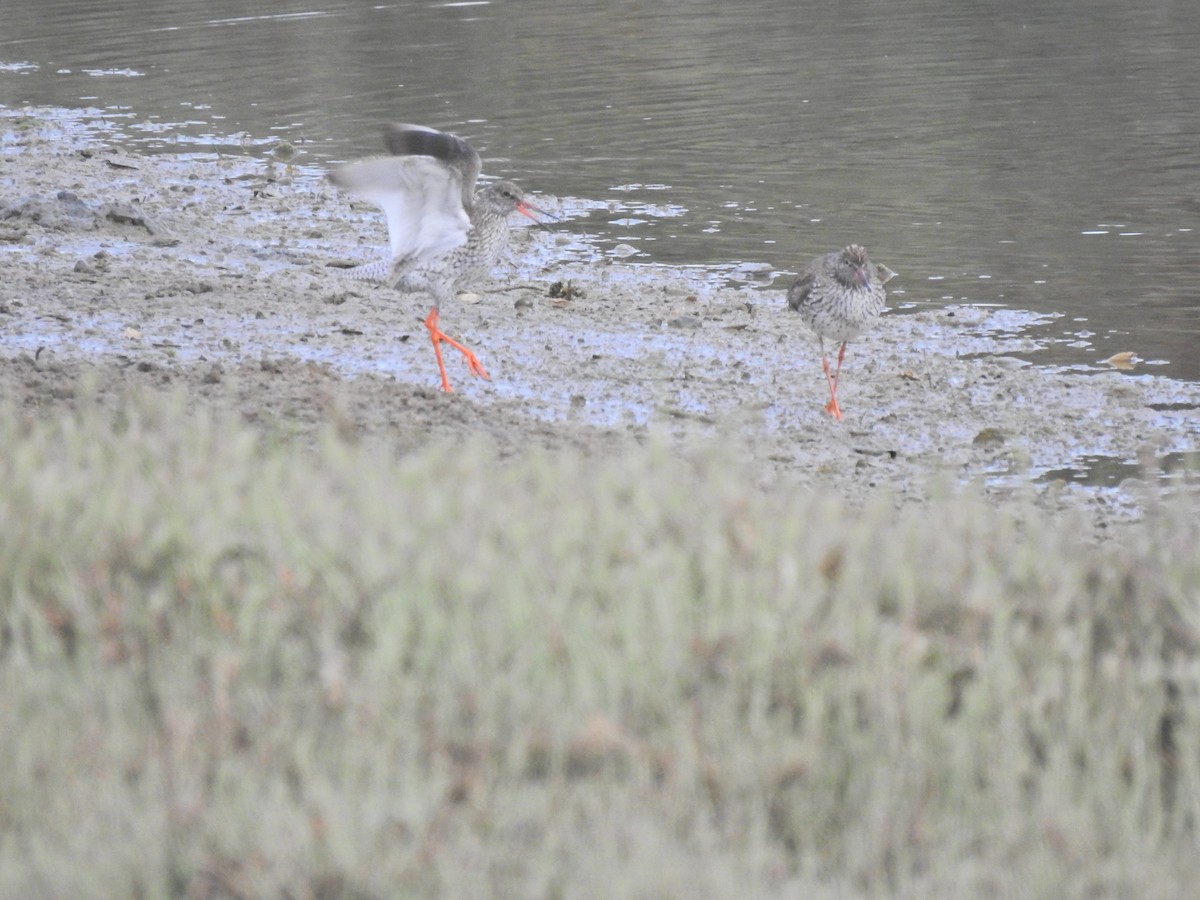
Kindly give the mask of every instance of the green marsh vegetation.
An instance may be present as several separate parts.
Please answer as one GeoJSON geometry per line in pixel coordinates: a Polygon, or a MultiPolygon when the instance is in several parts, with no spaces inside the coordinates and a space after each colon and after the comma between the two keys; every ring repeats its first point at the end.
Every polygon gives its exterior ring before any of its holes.
{"type": "Polygon", "coordinates": [[[1100,546],[1071,514],[1047,517],[1019,498],[998,506],[958,489],[898,509],[887,494],[855,510],[833,493],[755,487],[754,477],[717,449],[680,456],[658,441],[606,459],[538,450],[501,462],[484,443],[403,454],[329,434],[308,445],[173,398],[135,398],[120,415],[96,409],[43,419],[6,407],[0,423],[0,896],[58,897],[1176,897],[1200,878],[1200,531],[1194,502],[1162,501],[1143,524],[1100,546]]]}

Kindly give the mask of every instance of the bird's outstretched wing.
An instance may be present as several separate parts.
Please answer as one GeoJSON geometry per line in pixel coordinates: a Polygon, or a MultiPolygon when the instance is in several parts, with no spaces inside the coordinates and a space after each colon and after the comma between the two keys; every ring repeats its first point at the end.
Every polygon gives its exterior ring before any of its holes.
{"type": "Polygon", "coordinates": [[[467,141],[453,134],[418,125],[406,124],[392,124],[384,132],[384,143],[389,153],[398,156],[425,156],[438,160],[456,172],[461,178],[463,207],[469,210],[473,201],[477,178],[481,170],[481,160],[478,154],[467,141]]]}
{"type": "Polygon", "coordinates": [[[394,264],[403,261],[418,265],[436,260],[465,243],[471,224],[462,200],[463,192],[462,176],[459,170],[427,154],[372,158],[348,163],[329,173],[329,180],[354,195],[377,204],[385,213],[389,232],[391,260],[394,264]]]}

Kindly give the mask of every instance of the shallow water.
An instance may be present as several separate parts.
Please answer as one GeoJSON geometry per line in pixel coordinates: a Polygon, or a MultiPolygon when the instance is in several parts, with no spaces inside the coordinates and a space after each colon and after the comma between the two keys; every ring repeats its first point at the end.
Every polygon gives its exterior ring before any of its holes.
{"type": "Polygon", "coordinates": [[[1011,306],[1047,314],[1038,362],[1078,366],[1128,350],[1156,365],[1142,371],[1200,380],[1200,193],[1196,149],[1200,126],[1200,5],[1188,2],[1034,4],[919,0],[910,4],[695,0],[686,4],[507,2],[357,4],[346,0],[268,0],[247,16],[241,3],[105,2],[6,0],[0,46],[0,103],[94,107],[140,151],[264,154],[280,138],[299,144],[301,165],[319,166],[377,150],[380,124],[400,119],[451,128],[477,143],[489,173],[513,176],[534,191],[563,198],[564,228],[584,236],[601,253],[629,247],[638,263],[707,266],[737,279],[739,263],[788,273],[819,252],[856,240],[900,273],[895,301],[914,310],[953,301],[1011,306]]]}

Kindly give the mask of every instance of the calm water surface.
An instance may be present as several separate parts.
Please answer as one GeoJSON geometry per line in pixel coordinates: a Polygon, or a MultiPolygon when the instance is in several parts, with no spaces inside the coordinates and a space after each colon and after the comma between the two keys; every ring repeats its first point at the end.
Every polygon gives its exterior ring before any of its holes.
{"type": "Polygon", "coordinates": [[[741,262],[792,272],[817,253],[857,240],[901,274],[899,303],[919,306],[964,300],[1061,314],[1046,333],[1055,344],[1036,361],[1086,365],[1128,349],[1157,364],[1140,370],[1200,380],[1200,5],[1192,0],[1017,2],[785,0],[563,3],[559,0],[360,3],[343,0],[265,0],[254,5],[231,2],[4,0],[0,45],[0,104],[93,107],[118,120],[141,152],[259,152],[283,137],[298,144],[314,167],[378,150],[381,124],[399,119],[450,128],[470,138],[485,156],[485,172],[517,178],[528,189],[567,198],[576,215],[562,227],[593,236],[601,250],[625,243],[640,251],[638,261],[731,270],[741,262]]]}

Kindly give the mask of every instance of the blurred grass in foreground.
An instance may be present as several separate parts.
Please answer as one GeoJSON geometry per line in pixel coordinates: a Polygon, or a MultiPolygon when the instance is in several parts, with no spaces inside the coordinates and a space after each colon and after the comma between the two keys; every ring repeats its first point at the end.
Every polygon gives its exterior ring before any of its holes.
{"type": "Polygon", "coordinates": [[[400,459],[329,436],[316,450],[162,398],[137,401],[119,419],[98,411],[43,422],[6,408],[0,423],[0,897],[158,897],[1177,897],[1200,881],[1200,553],[1196,509],[1169,505],[1119,543],[1090,547],[1069,515],[1048,521],[1018,501],[999,509],[957,493],[897,512],[888,498],[854,512],[832,494],[757,490],[750,475],[716,451],[680,460],[655,442],[616,459],[536,451],[502,464],[483,445],[432,449],[400,459]]]}

